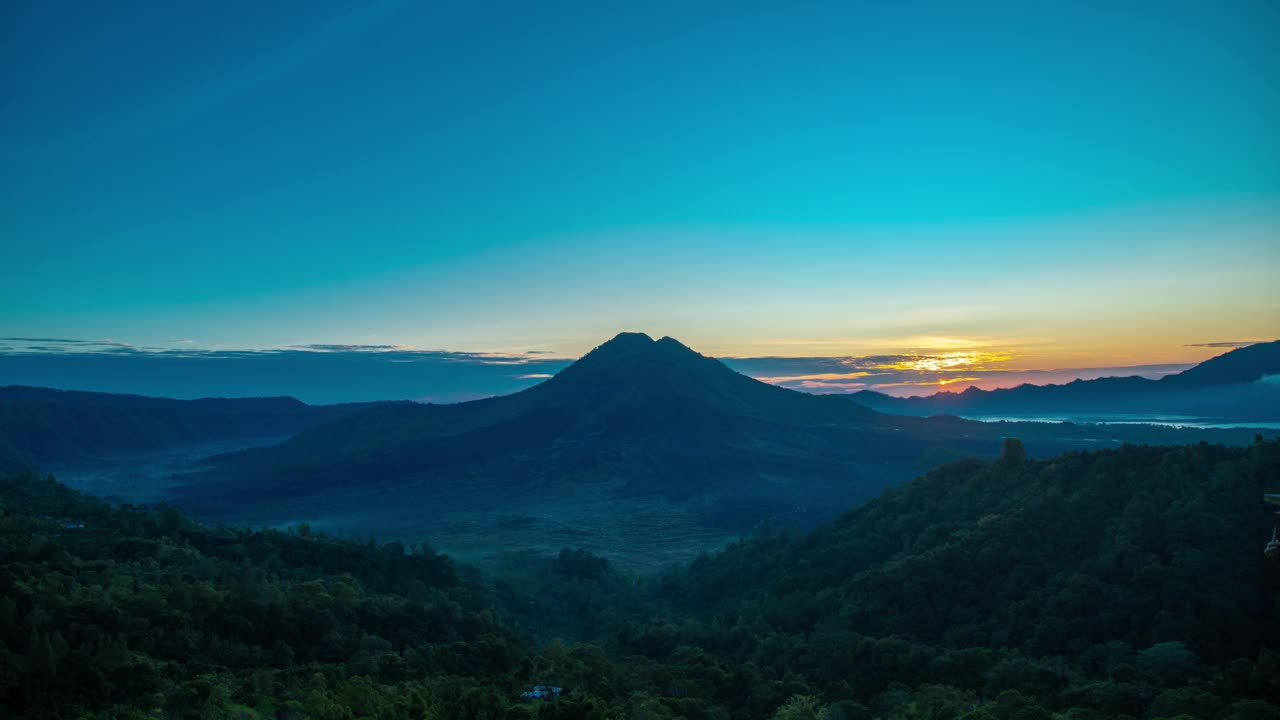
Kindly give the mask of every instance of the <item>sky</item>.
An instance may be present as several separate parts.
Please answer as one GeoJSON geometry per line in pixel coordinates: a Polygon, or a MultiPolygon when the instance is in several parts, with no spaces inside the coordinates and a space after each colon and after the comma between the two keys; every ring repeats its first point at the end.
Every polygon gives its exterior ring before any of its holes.
{"type": "MultiPolygon", "coordinates": [[[[406,351],[573,358],[624,329],[671,336],[721,358],[810,358],[809,365],[766,378],[824,374],[822,358],[942,357],[943,381],[983,374],[1186,367],[1237,343],[1280,338],[1280,6],[1275,2],[583,3],[321,2],[17,2],[0,9],[0,260],[0,335],[187,352],[307,352],[302,346],[392,346],[406,351]]],[[[852,388],[856,377],[807,380],[852,388]]]]}

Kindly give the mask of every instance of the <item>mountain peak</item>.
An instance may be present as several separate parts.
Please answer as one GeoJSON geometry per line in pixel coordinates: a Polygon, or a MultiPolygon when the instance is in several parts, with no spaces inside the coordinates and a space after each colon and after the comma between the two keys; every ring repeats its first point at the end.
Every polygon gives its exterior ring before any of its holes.
{"type": "Polygon", "coordinates": [[[663,348],[686,351],[694,353],[692,349],[671,336],[664,336],[655,341],[650,335],[643,332],[631,331],[623,331],[599,346],[594,350],[645,349],[652,349],[663,348]]]}
{"type": "Polygon", "coordinates": [[[669,364],[673,361],[690,360],[706,360],[702,356],[673,338],[665,336],[656,342],[651,336],[641,332],[622,332],[594,349],[574,364],[600,368],[608,367],[616,368],[624,364],[633,370],[640,366],[652,366],[658,364],[669,364]]]}
{"type": "Polygon", "coordinates": [[[608,348],[639,347],[644,347],[653,344],[655,341],[647,334],[643,332],[627,331],[619,332],[619,333],[609,340],[597,347],[596,350],[600,350],[608,348]]]}
{"type": "Polygon", "coordinates": [[[656,341],[655,344],[661,346],[673,349],[678,349],[691,352],[695,352],[690,348],[671,336],[664,336],[656,341]]]}
{"type": "Polygon", "coordinates": [[[762,402],[772,402],[779,392],[790,396],[791,392],[768,386],[735,372],[716,360],[700,354],[669,336],[654,341],[647,333],[625,332],[600,345],[542,385],[539,391],[558,397],[559,401],[580,404],[585,402],[595,407],[612,406],[677,408],[750,405],[762,402]]]}

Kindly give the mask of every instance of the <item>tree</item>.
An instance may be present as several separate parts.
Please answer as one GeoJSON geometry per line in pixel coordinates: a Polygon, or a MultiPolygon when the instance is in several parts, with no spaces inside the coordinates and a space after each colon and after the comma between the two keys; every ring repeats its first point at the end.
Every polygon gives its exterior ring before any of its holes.
{"type": "Polygon", "coordinates": [[[1200,658],[1180,641],[1171,641],[1156,644],[1138,654],[1138,669],[1152,674],[1166,682],[1177,683],[1185,682],[1197,669],[1200,663],[1200,658]]]}
{"type": "Polygon", "coordinates": [[[829,712],[826,706],[816,696],[808,695],[792,695],[786,703],[777,709],[772,716],[772,720],[828,720],[829,712]]]}
{"type": "Polygon", "coordinates": [[[1016,465],[1025,461],[1027,456],[1025,449],[1019,438],[1004,438],[1002,450],[999,460],[1002,465],[1016,465]]]}

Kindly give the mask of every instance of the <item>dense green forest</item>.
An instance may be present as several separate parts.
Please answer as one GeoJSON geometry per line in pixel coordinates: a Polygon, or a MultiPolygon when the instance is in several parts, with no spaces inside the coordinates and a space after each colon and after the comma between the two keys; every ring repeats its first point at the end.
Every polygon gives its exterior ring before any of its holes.
{"type": "Polygon", "coordinates": [[[1259,495],[1280,488],[1280,442],[1260,440],[1251,446],[1127,447],[1030,461],[1013,440],[999,460],[953,462],[847,513],[810,535],[786,535],[764,530],[718,553],[652,578],[617,572],[606,559],[570,549],[550,558],[514,552],[499,571],[482,576],[425,547],[334,540],[299,527],[287,532],[203,527],[171,507],[113,507],[31,474],[0,481],[0,714],[36,718],[673,718],[894,719],[1183,718],[1257,720],[1280,718],[1280,570],[1261,557],[1270,522],[1259,495]],[[544,682],[566,688],[560,700],[522,703],[519,693],[544,682]]]}

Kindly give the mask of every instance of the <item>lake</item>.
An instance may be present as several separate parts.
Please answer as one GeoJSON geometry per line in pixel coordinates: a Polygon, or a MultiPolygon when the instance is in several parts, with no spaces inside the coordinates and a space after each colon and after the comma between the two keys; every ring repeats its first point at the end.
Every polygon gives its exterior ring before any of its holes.
{"type": "Polygon", "coordinates": [[[1280,420],[1268,422],[1249,422],[1233,421],[1227,418],[1212,418],[1185,416],[1101,415],[1067,415],[965,415],[966,418],[985,422],[1031,422],[1093,424],[1140,424],[1157,425],[1180,428],[1191,428],[1220,429],[1231,428],[1280,429],[1280,420]]]}

